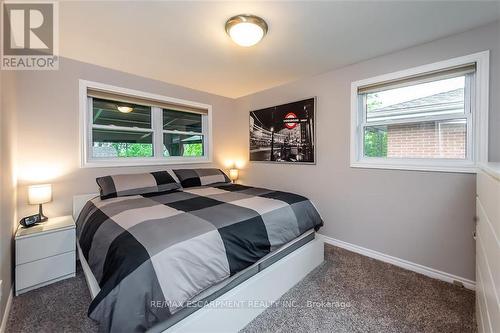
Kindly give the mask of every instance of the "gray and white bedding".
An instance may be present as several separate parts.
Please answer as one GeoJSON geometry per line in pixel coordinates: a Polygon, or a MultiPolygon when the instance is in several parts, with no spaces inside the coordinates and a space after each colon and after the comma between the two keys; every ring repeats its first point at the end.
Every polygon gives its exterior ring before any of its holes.
{"type": "Polygon", "coordinates": [[[77,220],[77,234],[80,248],[101,289],[90,305],[89,316],[100,323],[101,332],[141,332],[168,318],[181,309],[192,299],[205,290],[250,266],[266,255],[311,229],[319,229],[323,223],[317,211],[307,198],[295,194],[234,184],[215,184],[168,191],[106,199],[96,198],[88,201],[77,220]]]}

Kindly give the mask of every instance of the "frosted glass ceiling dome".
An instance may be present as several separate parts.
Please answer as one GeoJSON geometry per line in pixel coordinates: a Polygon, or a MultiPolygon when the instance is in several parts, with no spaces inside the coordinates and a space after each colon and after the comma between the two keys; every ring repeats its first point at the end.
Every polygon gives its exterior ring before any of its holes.
{"type": "Polygon", "coordinates": [[[241,46],[245,47],[249,47],[254,45],[261,41],[266,34],[268,30],[268,26],[266,22],[261,18],[254,15],[241,14],[232,17],[227,21],[225,27],[227,33],[235,43],[241,46]]]}

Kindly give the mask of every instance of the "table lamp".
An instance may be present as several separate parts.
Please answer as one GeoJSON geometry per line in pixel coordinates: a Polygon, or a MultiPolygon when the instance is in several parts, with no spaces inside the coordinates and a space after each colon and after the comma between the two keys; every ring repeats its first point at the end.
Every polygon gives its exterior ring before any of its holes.
{"type": "Polygon", "coordinates": [[[43,215],[42,204],[52,201],[52,184],[44,184],[42,185],[32,185],[28,187],[28,200],[29,204],[34,204],[32,205],[39,204],[39,211],[40,221],[43,222],[47,220],[47,217],[43,215]]]}
{"type": "Polygon", "coordinates": [[[229,177],[232,182],[235,183],[236,179],[237,180],[239,176],[239,170],[236,168],[231,168],[229,171],[229,177]]]}

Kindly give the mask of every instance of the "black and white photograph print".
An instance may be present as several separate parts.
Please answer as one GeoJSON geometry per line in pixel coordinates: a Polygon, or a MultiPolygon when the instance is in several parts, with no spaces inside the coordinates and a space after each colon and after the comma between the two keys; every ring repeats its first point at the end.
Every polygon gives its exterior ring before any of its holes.
{"type": "Polygon", "coordinates": [[[259,161],[285,163],[315,163],[315,98],[310,98],[304,100],[253,111],[250,112],[250,161],[259,161]]]}

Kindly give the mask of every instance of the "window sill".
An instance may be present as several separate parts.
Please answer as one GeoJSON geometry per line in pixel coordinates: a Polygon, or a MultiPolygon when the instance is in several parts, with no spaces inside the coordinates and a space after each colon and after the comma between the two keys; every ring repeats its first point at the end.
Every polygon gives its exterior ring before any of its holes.
{"type": "Polygon", "coordinates": [[[86,161],[82,163],[81,168],[95,168],[118,167],[130,167],[147,166],[170,165],[195,164],[205,164],[212,163],[212,160],[209,158],[184,158],[180,159],[171,159],[173,160],[165,159],[146,159],[118,160],[98,160],[86,161]]]}
{"type": "Polygon", "coordinates": [[[477,173],[478,169],[475,163],[471,162],[445,163],[447,162],[435,163],[410,161],[407,160],[403,161],[373,161],[363,160],[359,161],[351,162],[350,167],[353,168],[381,169],[415,171],[436,172],[459,173],[469,173],[473,174],[477,173]]]}

